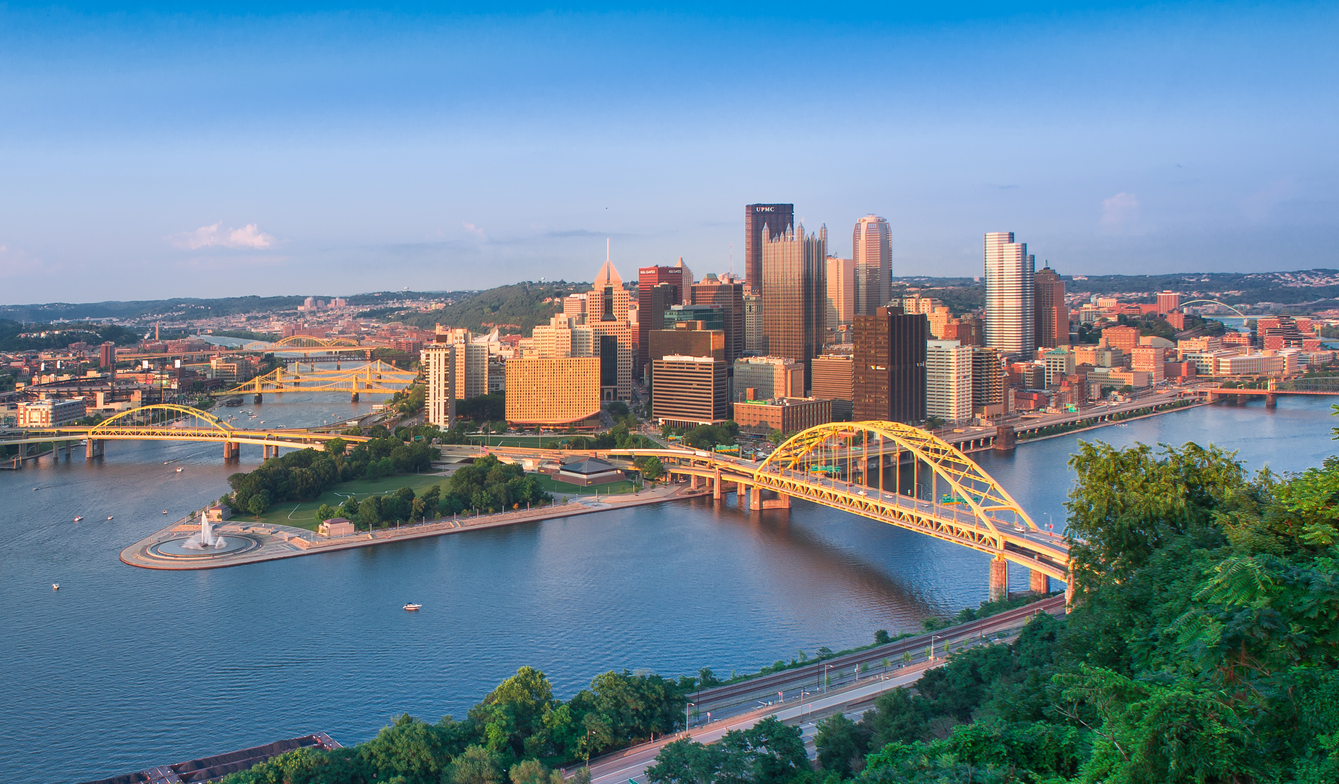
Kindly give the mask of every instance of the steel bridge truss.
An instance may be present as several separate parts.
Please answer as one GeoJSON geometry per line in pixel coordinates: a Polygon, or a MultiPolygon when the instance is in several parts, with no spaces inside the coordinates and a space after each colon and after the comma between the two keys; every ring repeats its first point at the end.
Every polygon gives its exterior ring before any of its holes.
{"type": "Polygon", "coordinates": [[[401,391],[418,376],[416,372],[402,370],[378,360],[355,369],[345,370],[311,370],[303,372],[282,367],[220,393],[224,395],[293,391],[318,392],[335,391],[349,393],[392,394],[401,391]]]}

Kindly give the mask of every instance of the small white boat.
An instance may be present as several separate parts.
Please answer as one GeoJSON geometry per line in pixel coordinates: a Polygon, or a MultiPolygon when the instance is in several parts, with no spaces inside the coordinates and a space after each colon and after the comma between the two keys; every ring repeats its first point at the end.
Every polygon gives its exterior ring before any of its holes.
{"type": "Polygon", "coordinates": [[[37,487],[32,488],[32,489],[34,492],[39,490],[39,488],[37,487]]]}
{"type": "Polygon", "coordinates": [[[76,522],[82,521],[84,518],[81,516],[76,516],[73,521],[76,522]]]}
{"type": "Polygon", "coordinates": [[[162,510],[161,514],[166,514],[169,512],[166,510],[162,510]]]}
{"type": "Polygon", "coordinates": [[[113,516],[108,516],[106,519],[109,521],[113,519],[113,516]]]}
{"type": "Polygon", "coordinates": [[[421,609],[422,605],[415,603],[408,603],[403,606],[404,611],[417,611],[421,609]]]}
{"type": "Polygon", "coordinates": [[[176,470],[177,473],[179,473],[183,472],[183,468],[181,467],[177,467],[176,470]]]}
{"type": "Polygon", "coordinates": [[[163,465],[168,465],[170,461],[164,461],[163,465]]]}
{"type": "Polygon", "coordinates": [[[52,586],[53,591],[58,591],[60,587],[59,583],[53,583],[52,586]]]}

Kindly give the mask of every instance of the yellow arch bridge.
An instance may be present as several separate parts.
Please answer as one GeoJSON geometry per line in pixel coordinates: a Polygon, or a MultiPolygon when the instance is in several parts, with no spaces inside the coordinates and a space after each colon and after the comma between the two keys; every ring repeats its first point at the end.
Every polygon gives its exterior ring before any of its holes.
{"type": "Polygon", "coordinates": [[[0,436],[0,446],[19,446],[20,462],[32,446],[45,443],[62,444],[67,456],[73,444],[81,440],[85,442],[86,458],[102,455],[105,441],[135,440],[191,441],[221,443],[225,459],[237,458],[241,444],[261,445],[264,449],[264,456],[278,455],[280,448],[308,448],[324,450],[326,442],[336,438],[349,442],[358,442],[370,440],[367,436],[348,436],[294,429],[255,430],[235,428],[207,412],[190,407],[170,404],[157,404],[125,411],[92,426],[66,426],[46,428],[35,428],[0,436]]]}
{"type": "Polygon", "coordinates": [[[393,394],[406,388],[417,376],[417,372],[401,370],[392,365],[377,360],[355,369],[345,370],[310,369],[306,371],[282,367],[217,394],[224,395],[251,394],[256,402],[262,402],[264,393],[303,392],[336,392],[348,394],[352,401],[358,401],[360,394],[393,394]]]}
{"type": "Polygon", "coordinates": [[[1068,548],[1062,538],[1041,530],[1004,488],[961,451],[929,432],[895,422],[868,421],[821,425],[802,432],[780,445],[765,461],[759,463],[709,452],[678,449],[601,451],[612,458],[657,455],[670,475],[688,477],[694,486],[709,485],[717,499],[733,488],[754,510],[790,506],[790,498],[799,498],[991,554],[990,583],[992,599],[1007,595],[1009,561],[1030,570],[1032,590],[1045,592],[1051,578],[1068,581],[1068,548]]]}

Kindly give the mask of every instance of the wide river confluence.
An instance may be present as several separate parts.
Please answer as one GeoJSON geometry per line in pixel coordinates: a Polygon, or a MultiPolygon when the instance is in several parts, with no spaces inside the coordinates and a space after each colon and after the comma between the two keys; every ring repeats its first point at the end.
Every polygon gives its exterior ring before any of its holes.
{"type": "MultiPolygon", "coordinates": [[[[243,446],[241,467],[224,465],[217,444],[108,442],[103,460],[43,461],[0,476],[0,782],[77,782],[325,730],[345,744],[363,741],[403,711],[430,720],[464,712],[522,664],[540,667],[565,698],[607,669],[649,670],[672,676],[710,667],[719,674],[749,670],[825,646],[838,649],[871,641],[874,630],[911,631],[928,615],[952,613],[987,597],[987,556],[919,535],[804,503],[756,517],[700,499],[225,569],[187,572],[149,571],[119,563],[119,550],[226,491],[228,474],[256,467],[260,448],[243,446]],[[425,605],[419,614],[400,610],[408,600],[425,605]]],[[[1052,519],[1059,531],[1072,474],[1065,463],[1081,437],[1118,444],[1212,442],[1233,450],[1251,467],[1293,472],[1317,465],[1334,452],[1329,398],[1282,399],[1278,407],[1203,407],[1021,446],[1013,457],[980,459],[1042,526],[1052,519]]],[[[271,425],[305,425],[367,411],[368,405],[291,394],[251,407],[271,425]]],[[[1025,590],[1028,575],[1014,568],[1011,584],[1025,590]]]]}

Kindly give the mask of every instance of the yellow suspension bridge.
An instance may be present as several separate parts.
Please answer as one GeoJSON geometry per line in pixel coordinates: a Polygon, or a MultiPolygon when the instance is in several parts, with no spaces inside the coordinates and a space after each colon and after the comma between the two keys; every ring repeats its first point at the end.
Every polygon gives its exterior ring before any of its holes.
{"type": "Polygon", "coordinates": [[[417,372],[401,370],[378,360],[355,369],[345,370],[292,370],[282,367],[215,395],[253,394],[256,403],[262,402],[264,393],[303,392],[340,392],[349,394],[352,401],[358,401],[360,394],[394,394],[406,388],[417,376],[417,372]]]}
{"type": "Polygon", "coordinates": [[[1009,561],[1030,570],[1032,590],[1046,592],[1049,579],[1068,580],[1068,549],[1063,538],[1041,530],[1007,491],[961,451],[929,432],[895,422],[869,421],[820,425],[793,436],[760,463],[699,450],[609,450],[599,452],[611,458],[656,455],[670,475],[688,477],[694,486],[710,485],[715,499],[733,488],[755,510],[789,506],[791,497],[802,499],[991,554],[990,583],[992,599],[1007,595],[1009,561]]]}
{"type": "Polygon", "coordinates": [[[81,440],[85,442],[85,455],[90,458],[103,454],[104,441],[137,440],[188,441],[222,443],[225,460],[238,457],[241,444],[261,445],[265,456],[277,455],[280,447],[324,450],[326,443],[336,437],[350,443],[371,440],[366,436],[350,436],[296,429],[259,430],[236,428],[205,411],[185,406],[170,404],[155,404],[125,411],[92,426],[65,426],[27,429],[0,435],[0,446],[14,445],[20,448],[19,461],[27,456],[27,449],[39,444],[48,443],[63,445],[67,456],[73,444],[81,440]]]}

